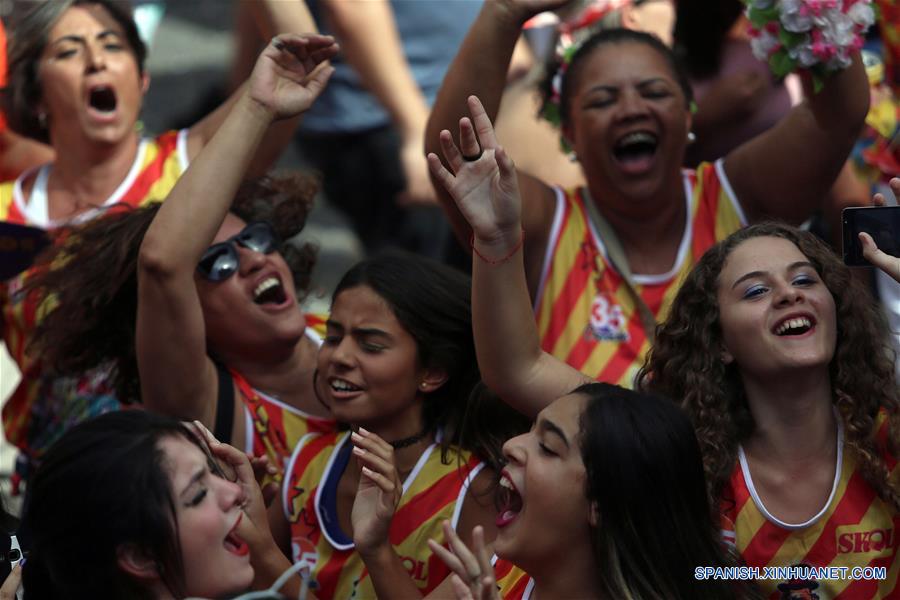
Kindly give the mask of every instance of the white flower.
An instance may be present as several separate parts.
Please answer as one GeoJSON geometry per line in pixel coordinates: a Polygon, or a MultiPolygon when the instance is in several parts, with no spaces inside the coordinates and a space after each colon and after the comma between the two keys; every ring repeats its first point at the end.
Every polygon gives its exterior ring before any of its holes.
{"type": "Polygon", "coordinates": [[[813,24],[812,16],[800,14],[799,0],[785,0],[782,5],[782,11],[780,17],[780,21],[785,30],[792,32],[805,32],[810,30],[813,24]],[[791,9],[794,7],[788,7],[789,2],[797,5],[796,10],[791,9]]]}
{"type": "Polygon", "coordinates": [[[818,60],[814,54],[808,42],[806,42],[788,50],[789,56],[796,61],[800,67],[807,68],[812,66],[818,63],[818,60]]]}
{"type": "Polygon", "coordinates": [[[870,4],[866,2],[857,2],[848,10],[847,17],[855,23],[866,28],[870,27],[875,22],[875,14],[870,4]]]}
{"type": "Polygon", "coordinates": [[[762,30],[757,37],[751,39],[751,47],[756,58],[763,62],[768,61],[770,54],[781,44],[777,37],[766,30],[762,30]]]}
{"type": "Polygon", "coordinates": [[[816,24],[826,42],[841,47],[845,47],[852,43],[855,36],[853,21],[847,16],[836,10],[828,12],[827,18],[817,19],[816,24]]]}

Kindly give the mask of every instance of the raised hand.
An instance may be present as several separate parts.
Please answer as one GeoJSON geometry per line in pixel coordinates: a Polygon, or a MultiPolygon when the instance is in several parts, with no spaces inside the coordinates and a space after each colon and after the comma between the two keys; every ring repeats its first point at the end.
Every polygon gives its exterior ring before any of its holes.
{"type": "MultiPolygon", "coordinates": [[[[243,452],[227,444],[218,441],[206,427],[198,421],[193,421],[192,425],[197,436],[207,447],[224,472],[226,479],[233,480],[241,487],[243,512],[250,518],[242,521],[238,533],[248,544],[252,550],[271,542],[271,533],[268,523],[266,502],[257,480],[250,458],[243,452]]],[[[261,463],[268,467],[268,462],[261,463]]]]}
{"type": "Polygon", "coordinates": [[[468,102],[471,118],[464,117],[460,120],[459,147],[455,144],[449,131],[444,130],[439,134],[442,152],[452,172],[445,167],[433,152],[428,155],[429,166],[434,176],[453,198],[462,214],[471,227],[475,238],[488,245],[513,247],[519,242],[521,234],[521,202],[514,163],[498,143],[491,122],[478,98],[470,95],[468,102]]]}
{"type": "Polygon", "coordinates": [[[457,535],[447,520],[442,523],[445,536],[449,543],[450,550],[432,540],[428,541],[429,548],[452,570],[451,580],[457,600],[500,600],[490,556],[484,541],[484,532],[482,526],[476,526],[472,533],[473,550],[469,549],[457,535]]]}
{"type": "Polygon", "coordinates": [[[315,34],[282,34],[273,38],[263,51],[257,61],[249,80],[249,97],[273,114],[275,118],[287,118],[295,116],[307,110],[322,91],[333,71],[331,66],[321,64],[334,56],[339,48],[333,37],[315,34]]]}
{"type": "Polygon", "coordinates": [[[388,533],[393,516],[400,501],[403,489],[394,461],[394,450],[392,446],[377,435],[360,428],[357,432],[351,433],[351,441],[354,445],[353,452],[362,466],[362,471],[357,492],[351,512],[354,545],[361,554],[372,552],[389,543],[388,533]]]}
{"type": "MultiPolygon", "coordinates": [[[[868,261],[900,283],[900,257],[895,257],[887,254],[878,248],[873,238],[868,233],[860,232],[859,237],[862,245],[863,255],[868,261]]],[[[890,186],[896,198],[900,201],[900,177],[893,177],[890,182],[890,186]]],[[[874,195],[873,200],[873,204],[877,206],[882,206],[886,203],[883,195],[879,193],[874,195]]]]}

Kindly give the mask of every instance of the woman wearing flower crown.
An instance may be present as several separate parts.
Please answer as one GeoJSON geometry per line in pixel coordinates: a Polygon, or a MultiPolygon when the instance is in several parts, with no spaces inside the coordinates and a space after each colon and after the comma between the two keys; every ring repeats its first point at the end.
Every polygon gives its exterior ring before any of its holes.
{"type": "MultiPolygon", "coordinates": [[[[519,174],[527,279],[543,348],[594,378],[630,386],[651,343],[656,321],[664,319],[682,279],[707,248],[733,231],[764,217],[776,217],[799,224],[817,205],[842,166],[861,127],[868,105],[868,89],[862,67],[855,55],[849,67],[832,75],[819,93],[812,93],[774,128],[712,164],[701,164],[695,172],[680,168],[691,136],[691,90],[670,51],[653,36],[626,30],[608,30],[589,39],[570,56],[554,79],[562,137],[580,161],[588,185],[564,192],[525,174],[519,174]]],[[[507,0],[486,3],[449,71],[429,121],[427,150],[440,153],[439,130],[460,128],[460,150],[470,159],[498,144],[492,135],[482,135],[480,147],[471,122],[465,117],[467,95],[478,94],[491,118],[497,114],[506,62],[523,22],[538,12],[562,6],[561,0],[507,0]]],[[[468,245],[472,231],[447,194],[440,193],[459,240],[468,245]]],[[[482,249],[488,259],[503,259],[506,252],[482,249]]]]}

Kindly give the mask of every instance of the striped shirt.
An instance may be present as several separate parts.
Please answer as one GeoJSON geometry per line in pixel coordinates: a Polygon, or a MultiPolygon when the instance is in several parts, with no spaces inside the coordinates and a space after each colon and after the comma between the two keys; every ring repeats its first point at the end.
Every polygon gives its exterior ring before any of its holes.
{"type": "MultiPolygon", "coordinates": [[[[352,538],[340,528],[337,512],[337,487],[351,457],[350,432],[311,434],[305,437],[296,448],[289,464],[282,491],[282,501],[291,529],[293,561],[297,562],[304,558],[313,564],[311,571],[316,586],[315,595],[320,600],[357,598],[374,599],[376,595],[364,563],[354,548],[352,538]]],[[[446,464],[442,461],[440,447],[435,442],[425,450],[403,484],[403,493],[390,526],[389,537],[392,545],[412,580],[424,595],[432,590],[451,573],[438,556],[432,554],[426,543],[430,539],[445,543],[441,523],[448,519],[456,529],[469,485],[484,465],[467,451],[451,450],[446,464]]]]}
{"type": "MultiPolygon", "coordinates": [[[[821,511],[804,524],[786,524],[767,511],[754,486],[743,450],[722,500],[723,534],[726,540],[734,544],[748,566],[758,567],[763,575],[765,567],[788,567],[797,566],[847,568],[844,576],[834,579],[805,580],[794,578],[783,580],[763,578],[756,582],[771,599],[780,598],[784,592],[798,589],[815,593],[822,599],[848,599],[899,598],[897,548],[900,543],[900,515],[879,497],[863,477],[853,452],[843,446],[843,430],[839,427],[836,471],[831,495],[821,511]],[[853,578],[851,568],[872,566],[886,568],[886,578],[881,580],[853,578]]],[[[883,414],[878,423],[878,438],[883,449],[887,447],[888,424],[883,414]]],[[[883,450],[884,457],[893,477],[897,476],[896,460],[883,450]]]]}
{"type": "MultiPolygon", "coordinates": [[[[26,272],[0,285],[0,314],[3,338],[10,354],[22,373],[22,379],[2,410],[4,431],[8,440],[19,447],[28,445],[28,429],[35,397],[42,394],[41,389],[55,382],[42,382],[42,370],[38,361],[26,354],[26,348],[37,325],[52,305],[33,295],[26,297],[18,293],[32,271],[26,272]]],[[[154,200],[163,201],[188,165],[187,140],[188,130],[166,132],[154,139],[142,139],[131,168],[122,183],[104,203],[103,208],[118,204],[136,207],[154,200]]],[[[0,184],[0,221],[29,225],[49,230],[68,223],[50,219],[46,186],[51,164],[24,173],[16,180],[0,184]],[[28,199],[24,195],[23,184],[31,175],[35,175],[35,183],[28,199]]],[[[102,213],[102,208],[79,214],[71,223],[86,221],[102,213]]],[[[74,387],[86,388],[79,384],[74,387]]]]}
{"type": "Polygon", "coordinates": [[[508,561],[499,558],[495,555],[492,560],[495,577],[501,600],[530,600],[534,586],[534,580],[525,572],[508,561]]]}
{"type": "MultiPolygon", "coordinates": [[[[631,387],[649,347],[638,310],[622,277],[611,265],[603,242],[589,218],[582,190],[565,193],[557,189],[556,207],[535,304],[535,311],[542,348],[577,369],[599,380],[631,387]]],[[[705,251],[714,244],[745,225],[746,219],[729,185],[721,160],[714,164],[704,163],[695,171],[685,171],[683,178],[688,219],[674,265],[668,273],[654,275],[632,275],[636,290],[658,321],[664,320],[681,283],[705,251]]]]}

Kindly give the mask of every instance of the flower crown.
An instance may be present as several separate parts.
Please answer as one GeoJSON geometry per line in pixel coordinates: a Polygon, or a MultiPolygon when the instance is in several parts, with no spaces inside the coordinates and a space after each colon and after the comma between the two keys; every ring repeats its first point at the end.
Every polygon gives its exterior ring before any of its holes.
{"type": "Polygon", "coordinates": [[[820,91],[828,74],[850,67],[852,54],[863,47],[865,31],[876,21],[876,10],[871,0],[745,0],[747,4],[747,17],[750,22],[751,45],[755,56],[762,61],[767,61],[773,73],[778,77],[782,77],[795,70],[806,72],[811,76],[815,92],[820,91]]]}
{"type": "MultiPolygon", "coordinates": [[[[587,38],[599,29],[602,19],[632,3],[632,0],[592,0],[573,17],[560,23],[558,27],[559,37],[555,52],[556,69],[551,80],[551,88],[541,111],[541,116],[557,128],[561,128],[562,116],[561,97],[563,80],[574,55],[587,38]]],[[[569,153],[572,149],[561,135],[560,145],[563,152],[569,153]]]]}

